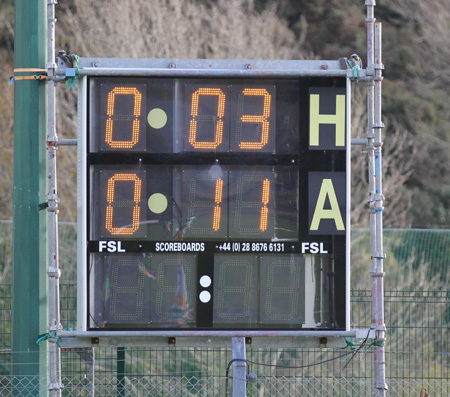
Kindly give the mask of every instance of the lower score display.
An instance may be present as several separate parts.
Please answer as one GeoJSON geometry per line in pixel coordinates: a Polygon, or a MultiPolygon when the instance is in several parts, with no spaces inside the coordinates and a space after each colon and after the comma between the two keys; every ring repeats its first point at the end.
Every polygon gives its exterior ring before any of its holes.
{"type": "Polygon", "coordinates": [[[331,321],[327,297],[320,289],[326,273],[327,259],[323,256],[285,255],[221,254],[215,255],[206,275],[197,265],[205,259],[199,254],[136,254],[114,255],[93,254],[90,277],[91,295],[96,298],[91,301],[90,312],[90,327],[121,329],[129,326],[144,328],[170,328],[174,327],[191,328],[199,327],[216,328],[313,328],[325,326],[331,321]]]}
{"type": "Polygon", "coordinates": [[[92,172],[93,212],[91,233],[92,239],[108,238],[166,240],[195,239],[261,239],[265,240],[284,239],[298,239],[298,172],[295,167],[275,167],[255,166],[239,167],[214,165],[210,167],[201,166],[169,167],[154,166],[130,167],[116,170],[112,167],[94,167],[92,172]]]}
{"type": "Polygon", "coordinates": [[[195,325],[195,306],[196,262],[196,255],[182,256],[174,254],[168,255],[144,255],[96,256],[91,279],[91,296],[95,297],[97,305],[91,307],[91,327],[104,327],[131,324],[140,324],[144,326],[160,326],[195,325]]]}
{"type": "Polygon", "coordinates": [[[295,255],[270,255],[261,257],[248,255],[237,256],[224,254],[215,256],[214,271],[215,280],[214,291],[218,291],[215,295],[213,320],[215,325],[225,327],[248,323],[263,324],[267,326],[271,324],[299,325],[303,323],[305,310],[305,262],[303,256],[295,255]],[[258,288],[258,280],[262,287],[258,288]]]}

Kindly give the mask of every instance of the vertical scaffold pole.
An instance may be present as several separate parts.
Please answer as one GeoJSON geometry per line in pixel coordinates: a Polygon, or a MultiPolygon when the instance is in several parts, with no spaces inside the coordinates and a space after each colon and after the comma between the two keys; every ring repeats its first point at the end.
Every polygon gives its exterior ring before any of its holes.
{"type": "Polygon", "coordinates": [[[381,56],[381,24],[375,22],[374,14],[375,0],[366,0],[367,12],[367,93],[367,138],[369,193],[368,201],[369,207],[371,254],[371,264],[370,273],[372,280],[372,322],[371,326],[375,331],[374,366],[375,396],[385,396],[387,388],[385,381],[385,368],[384,349],[385,335],[384,312],[383,261],[384,257],[383,248],[383,233],[382,214],[383,208],[381,152],[382,146],[381,131],[383,127],[381,120],[381,73],[382,69],[381,56]]]}
{"type": "MultiPolygon", "coordinates": [[[[49,290],[49,318],[48,333],[51,334],[61,330],[60,315],[59,276],[60,278],[58,243],[58,205],[59,201],[57,191],[56,154],[58,138],[56,132],[56,110],[55,87],[56,64],[55,61],[55,26],[56,22],[55,13],[55,6],[58,0],[47,0],[47,15],[48,19],[47,38],[48,42],[47,49],[48,54],[47,73],[48,120],[47,131],[48,169],[48,193],[47,197],[48,205],[48,267],[47,271],[49,290]]],[[[48,387],[50,397],[57,397],[61,396],[61,365],[60,348],[55,337],[49,340],[49,371],[50,381],[48,387]]]]}
{"type": "Polygon", "coordinates": [[[372,261],[371,275],[373,280],[373,287],[376,291],[377,301],[374,316],[375,335],[374,360],[374,367],[376,396],[384,396],[387,389],[385,374],[385,337],[386,329],[384,319],[384,277],[383,262],[385,255],[383,251],[383,220],[382,216],[384,199],[382,187],[382,129],[385,127],[381,120],[381,97],[382,69],[383,71],[381,44],[381,23],[376,23],[374,31],[374,53],[375,57],[373,66],[374,70],[374,123],[373,127],[374,135],[375,161],[375,188],[374,207],[376,226],[375,256],[372,261]]]}

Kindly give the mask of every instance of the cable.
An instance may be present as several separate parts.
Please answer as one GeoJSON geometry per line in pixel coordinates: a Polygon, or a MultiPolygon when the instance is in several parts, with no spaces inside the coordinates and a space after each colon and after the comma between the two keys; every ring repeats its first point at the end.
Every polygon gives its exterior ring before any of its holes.
{"type": "MultiPolygon", "coordinates": [[[[225,383],[225,395],[229,394],[228,393],[228,387],[229,371],[230,367],[233,362],[239,361],[244,362],[247,364],[249,363],[249,360],[237,358],[230,360],[227,366],[226,372],[225,383]]],[[[247,373],[248,371],[248,364],[247,366],[247,373]]]]}
{"type": "MultiPolygon", "coordinates": [[[[366,344],[369,337],[371,328],[369,326],[367,335],[366,337],[361,343],[359,346],[350,357],[350,358],[345,365],[342,370],[345,370],[348,365],[353,359],[355,356],[362,348],[366,344]]],[[[369,347],[370,348],[372,345],[369,346],[369,347]]]]}
{"type": "MultiPolygon", "coordinates": [[[[294,366],[273,364],[269,364],[256,362],[251,360],[243,359],[238,358],[230,360],[227,366],[225,379],[225,395],[229,394],[228,393],[228,388],[229,370],[232,363],[238,361],[242,361],[246,363],[247,367],[247,374],[249,369],[247,364],[252,364],[257,366],[270,367],[282,368],[295,369],[302,369],[311,367],[334,361],[339,359],[343,357],[349,357],[349,353],[345,353],[336,357],[318,362],[299,366],[294,366]]],[[[348,365],[353,359],[358,352],[365,346],[369,338],[371,328],[369,327],[367,335],[360,343],[359,347],[351,353],[350,359],[345,365],[342,370],[345,370],[348,365]]],[[[373,343],[367,348],[377,344],[373,343]]],[[[353,344],[349,345],[353,348],[353,344]]],[[[347,347],[349,344],[347,340],[347,347]]]]}
{"type": "MultiPolygon", "coordinates": [[[[310,364],[298,366],[294,366],[273,364],[269,364],[256,362],[251,360],[241,359],[238,358],[230,360],[227,366],[225,380],[225,396],[228,392],[228,387],[229,371],[231,364],[236,361],[242,361],[248,364],[252,364],[257,366],[272,367],[281,368],[298,369],[302,369],[311,367],[334,361],[349,355],[346,353],[333,358],[310,364]]],[[[353,358],[356,353],[360,350],[367,340],[368,336],[364,341],[362,345],[356,350],[351,359],[353,358]]],[[[349,364],[347,362],[346,366],[349,364]]],[[[248,372],[248,365],[247,370],[248,372]]],[[[369,331],[370,333],[370,328],[369,331]]]]}

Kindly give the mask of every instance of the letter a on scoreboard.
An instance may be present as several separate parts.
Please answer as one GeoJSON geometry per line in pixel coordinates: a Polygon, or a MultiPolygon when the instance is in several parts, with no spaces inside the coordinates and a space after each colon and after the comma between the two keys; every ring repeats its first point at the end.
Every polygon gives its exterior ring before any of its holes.
{"type": "Polygon", "coordinates": [[[309,172],[309,234],[327,234],[332,235],[341,234],[345,234],[346,228],[345,222],[346,206],[345,172],[309,172]]]}

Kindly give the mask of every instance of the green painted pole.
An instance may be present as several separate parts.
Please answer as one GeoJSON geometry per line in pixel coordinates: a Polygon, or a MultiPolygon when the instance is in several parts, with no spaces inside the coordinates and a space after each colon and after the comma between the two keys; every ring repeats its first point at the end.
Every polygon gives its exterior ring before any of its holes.
{"type": "Polygon", "coordinates": [[[117,379],[116,396],[119,397],[124,397],[125,393],[125,347],[117,347],[116,369],[117,371],[117,379]]]}
{"type": "MultiPolygon", "coordinates": [[[[39,346],[35,343],[40,335],[46,333],[48,322],[47,303],[47,212],[45,207],[47,190],[46,176],[47,172],[46,133],[47,108],[45,80],[15,80],[14,85],[14,155],[13,274],[12,341],[13,384],[16,388],[14,395],[42,395],[41,382],[46,386],[46,364],[47,342],[39,346]]],[[[47,58],[47,0],[15,0],[15,68],[46,68],[47,58]]],[[[36,72],[25,73],[21,75],[32,75],[36,72]]]]}

